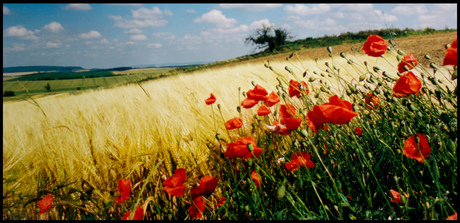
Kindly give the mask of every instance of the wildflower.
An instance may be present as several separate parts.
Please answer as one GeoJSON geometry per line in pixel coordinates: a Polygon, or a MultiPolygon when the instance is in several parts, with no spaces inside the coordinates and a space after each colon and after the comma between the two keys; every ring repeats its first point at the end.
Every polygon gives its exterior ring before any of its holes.
{"type": "Polygon", "coordinates": [[[295,107],[289,104],[285,104],[287,105],[281,105],[279,111],[280,111],[280,115],[282,119],[294,117],[292,116],[294,115],[296,110],[295,111],[295,107]]]}
{"type": "Polygon", "coordinates": [[[289,130],[293,130],[297,129],[300,125],[302,120],[299,118],[283,118],[285,119],[281,119],[280,122],[281,124],[285,124],[287,129],[289,130]]]}
{"type": "Polygon", "coordinates": [[[271,113],[270,109],[263,105],[258,109],[257,113],[258,115],[259,116],[263,116],[267,115],[271,113]]]}
{"type": "Polygon", "coordinates": [[[457,220],[457,213],[456,213],[452,215],[451,215],[447,218],[445,219],[448,220],[457,220]]]}
{"type": "Polygon", "coordinates": [[[291,171],[295,171],[298,169],[299,165],[305,167],[309,168],[313,168],[315,164],[314,162],[310,161],[310,154],[302,151],[303,152],[299,152],[292,154],[291,158],[291,162],[289,162],[285,163],[286,170],[287,169],[291,171]]]}
{"type": "Polygon", "coordinates": [[[117,181],[118,185],[118,189],[121,195],[117,197],[116,196],[118,203],[122,204],[121,203],[124,201],[129,198],[131,189],[131,180],[129,179],[121,179],[117,181]]]}
{"type": "Polygon", "coordinates": [[[286,125],[281,124],[275,121],[274,120],[273,125],[264,125],[268,128],[267,129],[274,133],[283,134],[287,135],[291,133],[290,132],[286,127],[286,125]]]}
{"type": "Polygon", "coordinates": [[[394,94],[395,97],[403,97],[409,94],[413,94],[418,93],[422,86],[422,84],[418,78],[411,72],[413,71],[409,71],[402,74],[399,79],[395,84],[392,90],[394,94]]]}
{"type": "Polygon", "coordinates": [[[166,179],[163,183],[164,187],[163,188],[167,193],[173,196],[177,196],[179,197],[184,195],[185,191],[185,187],[183,184],[186,180],[186,169],[182,168],[181,168],[174,170],[174,175],[169,178],[166,179]]]}
{"type": "Polygon", "coordinates": [[[391,196],[394,198],[389,202],[396,203],[394,202],[398,203],[402,203],[402,201],[400,197],[400,193],[392,189],[390,190],[391,196]]]}
{"type": "Polygon", "coordinates": [[[247,92],[247,98],[253,99],[258,101],[263,100],[261,101],[267,100],[267,96],[268,92],[267,93],[266,89],[259,85],[256,85],[255,87],[247,92]]]}
{"type": "Polygon", "coordinates": [[[192,205],[189,209],[189,213],[192,218],[196,218],[200,219],[204,216],[202,216],[202,211],[203,213],[205,209],[205,205],[203,201],[201,196],[194,198],[192,204],[192,205]]]}
{"type": "Polygon", "coordinates": [[[410,70],[418,64],[417,59],[411,54],[406,54],[406,56],[405,54],[400,62],[399,61],[398,67],[398,71],[399,73],[403,73],[406,72],[406,68],[405,70],[404,66],[407,66],[409,70],[410,70]]]}
{"type": "Polygon", "coordinates": [[[285,158],[283,157],[281,157],[277,159],[277,163],[280,164],[281,162],[285,162],[285,158]]]}
{"type": "Polygon", "coordinates": [[[244,137],[236,141],[237,142],[227,144],[228,148],[225,152],[224,155],[229,158],[234,158],[238,157],[242,158],[247,159],[251,158],[253,153],[256,157],[259,157],[262,151],[262,148],[257,147],[257,145],[254,141],[251,136],[247,136],[249,137],[244,137]],[[253,149],[252,153],[251,152],[248,147],[250,143],[253,149]]]}
{"type": "Polygon", "coordinates": [[[242,107],[245,108],[251,108],[255,106],[257,103],[258,105],[258,100],[250,99],[251,98],[248,98],[244,99],[241,103],[242,107]]]}
{"type": "Polygon", "coordinates": [[[362,51],[369,56],[375,57],[379,57],[384,54],[385,54],[387,49],[387,45],[384,39],[377,35],[369,35],[367,39],[362,48],[362,51]]]}
{"type": "Polygon", "coordinates": [[[209,105],[215,103],[216,99],[213,93],[211,93],[210,98],[206,99],[205,100],[206,105],[209,105]]]}
{"type": "Polygon", "coordinates": [[[273,91],[272,91],[264,102],[267,106],[271,107],[279,102],[280,100],[279,96],[273,91]]]}
{"type": "MultiPolygon", "coordinates": [[[[142,220],[144,215],[144,210],[140,207],[136,207],[135,213],[134,214],[131,220],[142,220]]],[[[131,211],[128,211],[123,217],[121,220],[128,220],[129,217],[131,213],[131,211]]]]}
{"type": "Polygon", "coordinates": [[[357,113],[353,111],[352,105],[349,101],[342,100],[336,95],[329,97],[329,103],[325,103],[321,105],[315,105],[312,110],[308,112],[306,117],[307,123],[316,133],[318,129],[322,127],[322,124],[326,123],[343,124],[347,123],[354,117],[358,115],[357,113]]]}
{"type": "Polygon", "coordinates": [[[224,205],[226,201],[226,198],[225,197],[222,197],[218,198],[216,206],[220,207],[224,205]]]}
{"type": "Polygon", "coordinates": [[[194,188],[191,190],[192,198],[193,199],[200,196],[206,196],[214,192],[218,182],[217,178],[210,176],[205,176],[200,179],[200,184],[199,186],[194,188]]]}
{"type": "Polygon", "coordinates": [[[356,127],[355,126],[354,131],[358,136],[362,136],[363,132],[363,131],[360,127],[356,127]]]}
{"type": "Polygon", "coordinates": [[[457,66],[457,39],[456,37],[450,46],[446,51],[446,55],[444,59],[443,60],[443,66],[449,65],[456,66],[457,66]]]}
{"type": "Polygon", "coordinates": [[[368,93],[366,97],[365,95],[365,103],[369,109],[373,110],[378,104],[379,100],[379,98],[371,93],[368,93]]]}
{"type": "Polygon", "coordinates": [[[431,152],[426,136],[422,134],[417,134],[419,141],[418,145],[417,145],[415,137],[415,135],[410,137],[406,140],[405,139],[403,151],[402,149],[403,154],[410,158],[415,159],[420,162],[423,163],[424,159],[428,158],[428,157],[431,152]]]}
{"type": "Polygon", "coordinates": [[[50,209],[52,207],[53,199],[51,194],[50,194],[46,196],[41,200],[39,202],[38,200],[37,204],[40,210],[38,214],[40,215],[44,213],[50,209]]]}
{"type": "Polygon", "coordinates": [[[299,84],[300,83],[296,81],[291,79],[289,83],[289,85],[288,92],[290,97],[294,97],[295,96],[299,97],[299,96],[301,92],[302,91],[306,92],[307,95],[309,92],[309,90],[307,90],[307,84],[303,81],[299,84]],[[299,85],[302,85],[302,89],[306,89],[304,90],[298,89],[300,88],[299,85]]]}
{"type": "Polygon", "coordinates": [[[225,127],[229,130],[242,127],[243,123],[241,119],[238,117],[234,117],[236,118],[233,118],[229,120],[225,123],[225,127]]]}
{"type": "Polygon", "coordinates": [[[255,185],[258,189],[260,187],[262,180],[260,175],[254,170],[251,174],[251,177],[254,182],[255,185]]]}

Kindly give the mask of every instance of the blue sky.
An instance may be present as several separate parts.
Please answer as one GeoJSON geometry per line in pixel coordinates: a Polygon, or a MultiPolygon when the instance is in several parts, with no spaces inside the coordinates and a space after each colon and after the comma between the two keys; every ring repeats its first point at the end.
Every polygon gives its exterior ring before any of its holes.
{"type": "Polygon", "coordinates": [[[85,68],[104,68],[153,64],[180,63],[211,62],[229,59],[255,52],[253,46],[245,45],[244,39],[262,24],[272,25],[286,29],[293,35],[294,39],[300,39],[372,29],[391,28],[403,28],[421,29],[428,27],[437,29],[450,28],[457,28],[457,4],[3,4],[3,67],[42,65],[65,66],[81,66],[85,68]]]}

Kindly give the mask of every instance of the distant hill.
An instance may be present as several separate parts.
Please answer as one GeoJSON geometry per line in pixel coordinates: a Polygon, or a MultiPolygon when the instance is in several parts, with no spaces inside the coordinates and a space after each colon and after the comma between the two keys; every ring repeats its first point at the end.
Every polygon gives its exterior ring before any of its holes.
{"type": "Polygon", "coordinates": [[[16,67],[4,67],[3,69],[3,73],[23,72],[33,72],[31,71],[44,72],[52,71],[61,72],[71,72],[79,70],[83,70],[84,68],[76,66],[18,66],[16,67]]]}

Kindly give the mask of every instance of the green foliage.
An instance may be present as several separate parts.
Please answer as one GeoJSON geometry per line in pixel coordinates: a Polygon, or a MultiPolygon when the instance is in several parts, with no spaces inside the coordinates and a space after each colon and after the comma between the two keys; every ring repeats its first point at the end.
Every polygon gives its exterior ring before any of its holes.
{"type": "Polygon", "coordinates": [[[256,29],[254,33],[245,39],[246,44],[252,44],[256,45],[256,48],[261,49],[267,48],[268,52],[272,52],[276,49],[278,49],[287,43],[290,38],[291,38],[289,32],[283,29],[270,26],[264,25],[260,28],[256,29]]]}
{"type": "Polygon", "coordinates": [[[8,80],[9,81],[30,81],[49,80],[66,80],[73,79],[90,78],[103,77],[107,77],[114,76],[112,72],[51,72],[49,73],[43,73],[19,76],[16,78],[8,80]]]}
{"type": "Polygon", "coordinates": [[[4,97],[15,96],[15,92],[13,91],[6,90],[3,95],[4,97]]]}
{"type": "Polygon", "coordinates": [[[44,86],[47,92],[51,92],[51,87],[49,83],[46,83],[48,84],[44,86]]]}

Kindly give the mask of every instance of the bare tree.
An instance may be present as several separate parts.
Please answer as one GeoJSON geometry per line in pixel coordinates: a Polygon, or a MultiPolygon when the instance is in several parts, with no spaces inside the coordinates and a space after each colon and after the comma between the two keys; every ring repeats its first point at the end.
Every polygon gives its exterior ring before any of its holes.
{"type": "Polygon", "coordinates": [[[290,33],[284,29],[271,26],[264,24],[261,25],[263,26],[255,30],[253,34],[249,36],[245,39],[245,43],[255,45],[257,49],[263,49],[268,47],[269,52],[274,52],[272,51],[286,44],[292,37],[290,33]]]}

